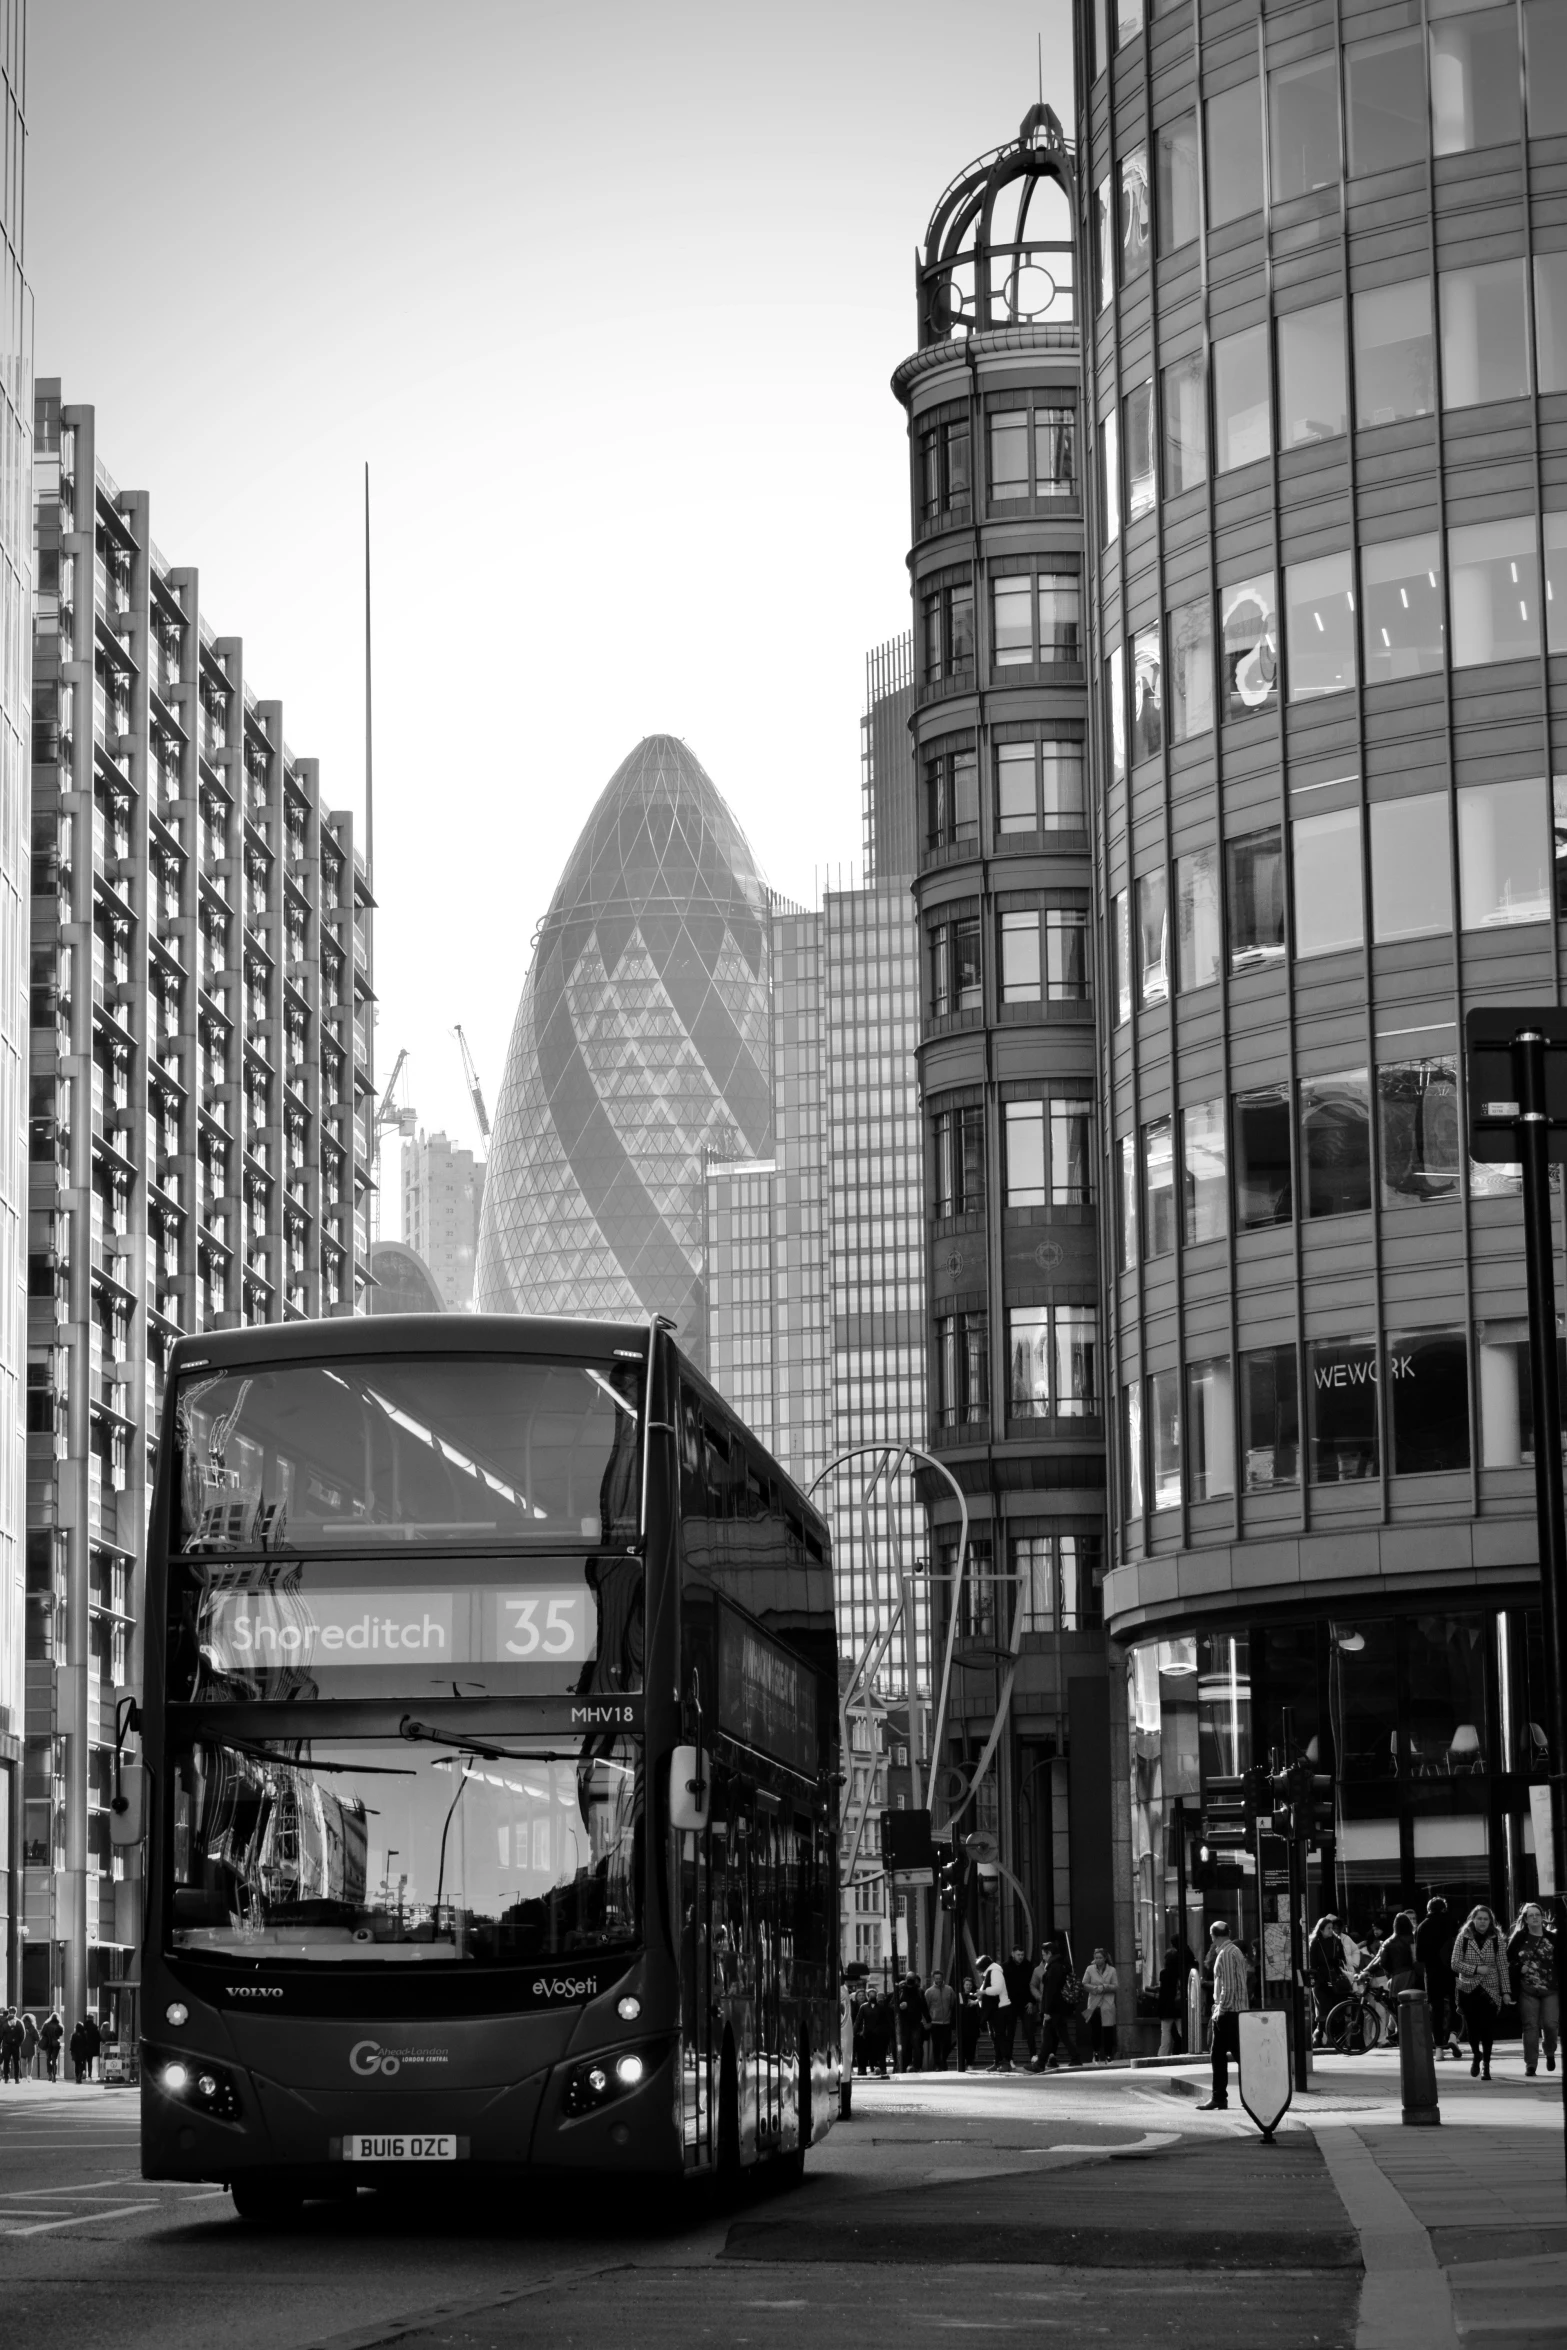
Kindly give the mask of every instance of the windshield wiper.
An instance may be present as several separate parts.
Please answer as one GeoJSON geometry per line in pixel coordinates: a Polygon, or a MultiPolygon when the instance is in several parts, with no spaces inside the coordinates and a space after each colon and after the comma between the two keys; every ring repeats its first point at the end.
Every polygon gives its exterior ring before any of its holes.
{"type": "Polygon", "coordinates": [[[340,1762],[287,1755],[272,1747],[230,1737],[220,1740],[222,1744],[236,1751],[301,1772],[362,1773],[385,1775],[417,1776],[417,1772],[397,1766],[380,1766],[357,1762],[340,1762]]]}
{"type": "Polygon", "coordinates": [[[521,1753],[438,1728],[409,1715],[404,1715],[399,1724],[399,1735],[408,1741],[435,1743],[481,1759],[523,1763],[531,1761],[556,1761],[575,1762],[580,1759],[579,1751],[533,1748],[521,1753]]]}

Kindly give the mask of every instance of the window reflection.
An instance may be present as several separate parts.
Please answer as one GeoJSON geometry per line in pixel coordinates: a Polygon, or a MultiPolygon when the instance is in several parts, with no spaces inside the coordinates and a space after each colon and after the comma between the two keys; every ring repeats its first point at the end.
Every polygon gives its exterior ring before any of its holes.
{"type": "Polygon", "coordinates": [[[1165,1117],[1150,1121],[1143,1130],[1144,1193],[1143,1224],[1146,1257],[1151,1261],[1174,1252],[1176,1237],[1173,1135],[1171,1118],[1165,1117]]]}
{"type": "Polygon", "coordinates": [[[1272,576],[1259,576],[1220,587],[1226,719],[1233,720],[1258,714],[1273,706],[1278,689],[1278,643],[1275,595],[1272,576]]]}
{"type": "Polygon", "coordinates": [[[1363,428],[1431,414],[1434,408],[1435,367],[1430,279],[1424,277],[1356,292],[1353,299],[1356,423],[1363,428]]]}
{"type": "Polygon", "coordinates": [[[1382,1202],[1387,1206],[1459,1195],[1462,1145],[1455,1062],[1439,1058],[1384,1064],[1377,1071],[1382,1202]]]}
{"type": "Polygon", "coordinates": [[[1526,517],[1464,526],[1448,532],[1453,628],[1453,666],[1464,667],[1539,656],[1541,648],[1539,556],[1533,517],[1526,517]]]}
{"type": "Polygon", "coordinates": [[[1549,920],[1551,904],[1545,781],[1530,781],[1462,787],[1458,794],[1461,919],[1465,931],[1549,920]]]}
{"type": "Polygon", "coordinates": [[[1164,469],[1167,495],[1174,496],[1203,484],[1208,477],[1208,450],[1206,372],[1201,355],[1182,360],[1163,370],[1164,428],[1164,469]]]}
{"type": "Polygon", "coordinates": [[[1168,617],[1169,683],[1169,722],[1171,743],[1179,743],[1213,730],[1213,632],[1211,608],[1206,596],[1173,608],[1168,617]]]}
{"type": "Polygon", "coordinates": [[[1255,77],[1207,100],[1205,110],[1208,168],[1208,214],[1210,227],[1219,227],[1263,209],[1262,118],[1259,87],[1255,77]]]}
{"type": "Polygon", "coordinates": [[[1384,1353],[1384,1372],[1389,1408],[1392,1472],[1396,1474],[1424,1474],[1468,1469],[1470,1458],[1467,1350],[1462,1329],[1389,1334],[1384,1353]]]}
{"type": "Polygon", "coordinates": [[[1140,1001],[1145,1008],[1167,1001],[1170,991],[1166,878],[1162,868],[1140,878],[1137,884],[1138,956],[1140,1001]]]}
{"type": "Polygon", "coordinates": [[[1186,1370],[1188,1476],[1191,1500],[1195,1503],[1227,1497],[1234,1493],[1234,1443],[1230,1362],[1226,1356],[1191,1363],[1186,1370]]]}
{"type": "Polygon", "coordinates": [[[1268,78],[1270,121],[1270,152],[1273,201],[1280,202],[1337,184],[1339,173],[1338,73],[1332,56],[1312,58],[1272,71],[1268,78]]]}
{"type": "Polygon", "coordinates": [[[1300,1125],[1304,1211],[1309,1218],[1365,1211],[1371,1206],[1371,1169],[1369,1083],[1365,1069],[1300,1081],[1300,1125]]]}
{"type": "Polygon", "coordinates": [[[1220,474],[1267,458],[1272,448],[1270,387],[1267,326],[1260,325],[1214,343],[1214,417],[1217,452],[1216,469],[1220,474]]]}
{"type": "Polygon", "coordinates": [[[1233,1097],[1232,1112],[1236,1222],[1239,1230],[1261,1229],[1289,1221],[1293,1213],[1289,1090],[1282,1084],[1244,1090],[1233,1097]]]}
{"type": "Polygon", "coordinates": [[[1158,131],[1156,144],[1158,249],[1161,256],[1173,252],[1199,236],[1200,214],[1196,119],[1194,114],[1186,114],[1158,131]]]}
{"type": "Polygon", "coordinates": [[[1361,548],[1362,638],[1365,680],[1370,685],[1441,670],[1446,655],[1440,539],[1435,532],[1361,548]]]}
{"type": "Polygon", "coordinates": [[[1341,298],[1280,316],[1277,326],[1280,384],[1280,446],[1288,448],[1336,437],[1347,430],[1346,370],[1344,308],[1341,298]]]}
{"type": "Polygon", "coordinates": [[[1519,258],[1470,268],[1443,270],[1438,279],[1442,343],[1442,381],[1444,406],[1454,408],[1526,396],[1530,387],[1529,348],[1525,261],[1519,258]]]}
{"type": "Polygon", "coordinates": [[[1237,973],[1283,959],[1285,938],[1282,843],[1279,829],[1273,826],[1227,843],[1227,912],[1231,971],[1237,973]]]}
{"type": "Polygon", "coordinates": [[[1352,557],[1348,551],[1285,567],[1285,587],[1289,696],[1292,702],[1353,689],[1356,681],[1356,632],[1352,557]]]}
{"type": "Polygon", "coordinates": [[[1298,1486],[1300,1478],[1298,1377],[1295,1348],[1291,1345],[1250,1350],[1239,1357],[1241,1447],[1245,1489],[1248,1494],[1298,1486]]]}
{"type": "Polygon", "coordinates": [[[1221,1099],[1186,1107],[1182,1113],[1182,1139],[1183,1236],[1188,1245],[1223,1237],[1226,1229],[1228,1197],[1224,1105],[1221,1099]]]}
{"type": "Polygon", "coordinates": [[[1218,858],[1212,847],[1188,853],[1176,860],[1178,983],[1183,993],[1212,984],[1219,979],[1222,948],[1218,895],[1218,858]]]}
{"type": "Polygon", "coordinates": [[[1510,6],[1489,8],[1430,26],[1431,93],[1434,152],[1439,155],[1469,152],[1518,140],[1521,132],[1520,95],[1521,81],[1516,14],[1510,6]]]}
{"type": "Polygon", "coordinates": [[[1148,268],[1151,230],[1147,150],[1139,147],[1123,157],[1120,166],[1120,194],[1119,235],[1122,287],[1126,287],[1148,268]]]}
{"type": "Polygon", "coordinates": [[[1423,162],[1427,141],[1423,44],[1418,27],[1347,46],[1345,57],[1350,176],[1355,177],[1423,162]]]}
{"type": "Polygon", "coordinates": [[[1163,679],[1159,627],[1155,625],[1135,636],[1133,646],[1134,711],[1132,723],[1134,761],[1159,755],[1164,744],[1163,679]]]}
{"type": "Polygon", "coordinates": [[[1309,1476],[1314,1483],[1374,1480],[1380,1473],[1377,1354],[1375,1339],[1309,1341],[1306,1350],[1309,1476]]]}
{"type": "Polygon", "coordinates": [[[1292,829],[1294,904],[1294,951],[1299,958],[1344,951],[1362,945],[1364,933],[1359,811],[1351,808],[1295,821],[1292,829]]]}

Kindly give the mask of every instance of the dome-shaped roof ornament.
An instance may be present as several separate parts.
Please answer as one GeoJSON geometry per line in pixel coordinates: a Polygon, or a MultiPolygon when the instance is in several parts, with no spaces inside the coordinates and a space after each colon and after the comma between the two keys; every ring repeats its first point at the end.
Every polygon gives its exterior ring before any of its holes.
{"type": "Polygon", "coordinates": [[[966,335],[1016,328],[1076,329],[1073,227],[1073,150],[1053,109],[1040,101],[1025,114],[1016,140],[977,159],[948,187],[935,207],[917,265],[920,348],[966,335]]]}

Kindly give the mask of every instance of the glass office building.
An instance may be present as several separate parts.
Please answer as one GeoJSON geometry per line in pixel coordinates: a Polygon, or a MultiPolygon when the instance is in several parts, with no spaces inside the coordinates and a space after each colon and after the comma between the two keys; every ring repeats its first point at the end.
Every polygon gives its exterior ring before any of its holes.
{"type": "Polygon", "coordinates": [[[23,1923],[20,1870],[24,1691],[23,1554],[26,1500],[25,1429],[27,1144],[26,1139],[28,811],[30,669],[28,633],[32,572],[31,548],[32,300],[24,269],[23,206],[25,171],[25,0],[4,0],[0,7],[0,88],[8,166],[0,193],[0,304],[5,326],[0,355],[0,587],[0,1981],[5,2001],[20,2000],[23,1923]]]}
{"type": "Polygon", "coordinates": [[[1554,0],[1319,6],[1079,1],[1079,204],[1084,285],[1093,755],[1105,1279],[1116,1457],[1106,1621],[1127,1652],[1135,1914],[1145,1976],[1177,1922],[1194,1942],[1217,1909],[1257,1936],[1256,1880],[1235,1863],[1192,1885],[1193,1838],[1230,1818],[1250,1762],[1309,1760],[1324,1794],[1311,1897],[1366,1933],[1398,1902],[1487,1897],[1510,1914],[1536,1883],[1531,1798],[1547,1770],[1521,1216],[1514,1173],[1467,1162],[1461,1035],[1469,1006],[1561,1001],[1567,784],[1567,18],[1554,0]]]}
{"type": "Polygon", "coordinates": [[[488,1158],[475,1285],[480,1311],[618,1316],[669,1315],[681,1345],[701,1362],[706,1347],[704,1156],[769,1157],[772,1133],[768,900],[747,841],[704,769],[680,739],[658,734],[638,743],[601,794],[570,857],[538,935],[512,1034],[488,1158]]]}
{"type": "MultiPolygon", "coordinates": [[[[929,1314],[929,1443],[961,1486],[971,1515],[971,1565],[959,1602],[947,1743],[938,1763],[937,1824],[962,1800],[962,1825],[994,1835],[1004,1875],[984,1879],[972,1931],[990,1948],[1069,1926],[1080,1948],[1115,1939],[1114,1851],[1127,1826],[1110,1793],[1125,1677],[1109,1672],[1101,1616],[1105,1489],[1105,1397],[1100,1356],[1092,841],[1088,795],[1080,344],[1070,152],[1053,112],[1039,105],[1011,141],[964,169],[937,203],[917,264],[918,346],[892,379],[909,426],[921,1089],[929,1314]]],[[[921,1472],[939,1576],[950,1578],[958,1552],[959,1506],[945,1478],[921,1472]]],[[[938,1645],[950,1618],[952,1581],[935,1583],[938,1645]]]]}

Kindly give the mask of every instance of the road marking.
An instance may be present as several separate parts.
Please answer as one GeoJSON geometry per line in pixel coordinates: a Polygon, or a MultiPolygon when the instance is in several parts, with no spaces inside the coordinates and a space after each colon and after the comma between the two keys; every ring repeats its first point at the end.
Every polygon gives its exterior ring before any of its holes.
{"type": "Polygon", "coordinates": [[[162,2208],[157,2201],[144,2201],[88,2211],[62,2218],[23,2221],[12,2214],[0,2214],[0,2237],[29,2237],[87,2223],[92,2220],[122,2219],[147,2211],[162,2208]]]}
{"type": "Polygon", "coordinates": [[[1314,2132],[1320,2152],[1360,2242],[1365,2269],[1354,2350],[1457,2350],[1458,2341],[1448,2281],[1436,2260],[1428,2232],[1382,2170],[1358,2133],[1347,2126],[1314,2132]]]}

